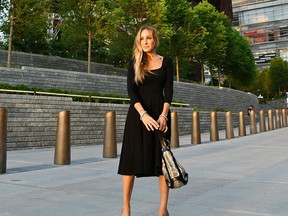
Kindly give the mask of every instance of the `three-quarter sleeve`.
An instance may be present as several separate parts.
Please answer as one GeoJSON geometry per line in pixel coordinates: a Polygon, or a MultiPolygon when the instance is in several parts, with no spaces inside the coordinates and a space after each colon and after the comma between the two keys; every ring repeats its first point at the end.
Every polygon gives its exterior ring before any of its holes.
{"type": "Polygon", "coordinates": [[[135,75],[133,63],[133,60],[130,60],[128,67],[127,82],[127,87],[128,95],[131,101],[131,105],[132,103],[133,105],[138,102],[139,102],[138,91],[138,87],[134,80],[135,75]]]}
{"type": "Polygon", "coordinates": [[[171,58],[167,58],[167,62],[165,66],[165,70],[166,76],[164,94],[164,102],[171,104],[173,96],[173,86],[174,76],[173,63],[171,58]]]}

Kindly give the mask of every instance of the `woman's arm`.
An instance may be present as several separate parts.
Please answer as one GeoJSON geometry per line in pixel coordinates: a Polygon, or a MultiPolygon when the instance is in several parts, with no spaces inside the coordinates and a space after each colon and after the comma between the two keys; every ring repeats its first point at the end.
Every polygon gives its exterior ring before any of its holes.
{"type": "Polygon", "coordinates": [[[146,112],[140,102],[138,102],[134,104],[134,108],[136,109],[139,114],[140,119],[143,123],[149,132],[151,129],[153,132],[156,128],[156,131],[159,127],[159,124],[146,112]]]}

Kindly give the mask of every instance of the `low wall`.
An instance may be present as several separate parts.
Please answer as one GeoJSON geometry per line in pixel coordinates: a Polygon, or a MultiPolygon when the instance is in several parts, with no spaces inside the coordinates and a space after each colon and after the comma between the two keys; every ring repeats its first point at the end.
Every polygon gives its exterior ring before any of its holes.
{"type": "MultiPolygon", "coordinates": [[[[87,62],[53,56],[47,56],[35,54],[19,52],[12,52],[12,66],[17,68],[26,67],[24,70],[1,69],[0,74],[0,83],[19,84],[23,84],[36,87],[55,88],[74,89],[84,91],[95,91],[101,93],[117,93],[126,95],[126,70],[113,67],[112,65],[102,64],[92,62],[91,67],[91,74],[83,73],[87,71],[87,62]],[[122,77],[115,78],[115,75],[121,75],[122,77]],[[111,75],[109,76],[100,76],[102,75],[111,75]]],[[[252,104],[256,110],[260,109],[257,98],[255,95],[227,88],[222,89],[194,84],[179,82],[175,82],[174,99],[181,100],[189,103],[191,107],[203,109],[236,110],[234,111],[246,110],[252,104]]],[[[5,67],[7,64],[7,50],[0,50],[0,66],[5,67]]]]}
{"type": "MultiPolygon", "coordinates": [[[[8,116],[7,141],[7,149],[12,150],[34,148],[41,148],[54,147],[56,140],[57,119],[59,111],[70,110],[70,120],[71,142],[71,146],[90,145],[103,145],[104,141],[104,136],[105,116],[107,112],[115,111],[116,115],[116,138],[117,142],[122,142],[125,122],[128,109],[128,105],[114,104],[107,104],[75,102],[69,98],[44,96],[18,95],[10,94],[0,94],[0,108],[7,108],[8,116]]],[[[191,135],[191,120],[192,108],[187,108],[171,107],[171,112],[177,112],[178,120],[178,127],[179,135],[191,135]]],[[[210,131],[210,112],[200,112],[200,127],[202,133],[210,131]]],[[[225,113],[218,112],[218,124],[219,130],[225,129],[225,113]]],[[[238,127],[238,116],[235,112],[233,115],[233,123],[234,127],[238,127]]],[[[247,125],[250,119],[246,117],[247,125]]]]}
{"type": "MultiPolygon", "coordinates": [[[[21,69],[15,68],[8,68],[0,67],[0,83],[7,83],[13,85],[19,85],[21,84],[33,87],[51,88],[55,88],[79,91],[105,93],[111,93],[123,95],[127,95],[127,90],[126,77],[120,76],[105,75],[52,69],[27,67],[26,66],[21,69]]],[[[179,101],[179,100],[189,104],[191,108],[196,108],[211,110],[213,109],[218,110],[246,111],[250,104],[252,104],[256,110],[260,110],[257,97],[255,95],[227,88],[217,88],[195,84],[179,82],[174,81],[174,99],[179,101]]]]}
{"type": "MultiPolygon", "coordinates": [[[[65,70],[72,71],[87,72],[88,65],[87,67],[87,61],[83,61],[65,58],[60,57],[56,56],[48,56],[36,54],[29,53],[17,52],[13,51],[11,55],[11,67],[21,68],[23,66],[27,66],[45,68],[65,70]]],[[[126,75],[126,70],[120,69],[121,68],[116,68],[112,65],[104,64],[93,62],[91,62],[91,73],[103,74],[108,75],[126,75]]],[[[7,50],[0,50],[0,66],[5,67],[7,66],[7,60],[8,54],[7,50]]]]}
{"type": "MultiPolygon", "coordinates": [[[[55,143],[57,120],[57,113],[64,110],[70,110],[71,122],[71,145],[94,145],[103,144],[104,132],[104,125],[105,113],[111,111],[115,111],[117,120],[117,141],[122,142],[123,131],[128,105],[86,103],[74,102],[69,98],[40,96],[0,94],[0,107],[8,110],[8,135],[7,139],[8,149],[40,148],[47,147],[53,147],[55,143]]],[[[127,95],[126,84],[126,77],[122,76],[108,75],[103,74],[115,74],[114,67],[107,65],[98,64],[94,68],[92,73],[83,73],[86,69],[79,69],[85,64],[81,61],[69,60],[61,58],[22,53],[13,52],[12,58],[17,67],[22,68],[10,68],[0,67],[0,83],[5,83],[13,85],[18,85],[22,84],[32,87],[40,87],[45,89],[52,88],[56,88],[80,91],[104,93],[111,93],[127,95]],[[79,67],[75,67],[71,65],[78,65],[79,67]],[[36,68],[41,66],[45,68],[36,68]],[[67,70],[59,70],[64,68],[67,70]]],[[[238,111],[246,111],[249,105],[252,104],[256,111],[267,108],[279,109],[285,107],[285,101],[275,103],[264,106],[258,104],[258,100],[255,95],[227,88],[217,88],[188,83],[174,82],[174,99],[183,101],[191,105],[187,108],[180,108],[172,107],[171,110],[178,112],[179,135],[187,135],[191,134],[191,114],[194,108],[205,109],[209,111],[200,113],[201,132],[207,132],[210,128],[210,110],[214,109],[234,111],[233,118],[233,123],[234,127],[238,127],[237,116],[238,111]]],[[[225,113],[218,112],[218,124],[219,130],[225,129],[225,113]]],[[[0,65],[5,65],[5,59],[2,58],[5,52],[0,50],[0,65]]]]}

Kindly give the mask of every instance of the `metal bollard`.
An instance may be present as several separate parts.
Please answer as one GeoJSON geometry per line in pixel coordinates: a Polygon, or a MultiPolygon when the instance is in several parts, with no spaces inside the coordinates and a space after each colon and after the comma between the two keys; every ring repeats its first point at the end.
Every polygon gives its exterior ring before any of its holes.
{"type": "Polygon", "coordinates": [[[275,111],[275,115],[276,129],[282,128],[281,127],[281,123],[279,110],[277,108],[275,111]]]}
{"type": "Polygon", "coordinates": [[[282,123],[283,127],[287,127],[287,118],[286,109],[282,109],[282,123]]]}
{"type": "Polygon", "coordinates": [[[245,119],[245,115],[243,111],[240,111],[238,114],[238,128],[239,136],[246,136],[246,128],[245,119]]]}
{"type": "Polygon", "coordinates": [[[7,155],[7,110],[4,108],[0,108],[0,174],[2,173],[6,173],[7,155]]]}
{"type": "Polygon", "coordinates": [[[268,130],[274,130],[274,123],[273,112],[270,108],[270,110],[268,110],[268,130]]]}
{"type": "Polygon", "coordinates": [[[251,110],[250,115],[250,134],[257,134],[257,127],[256,122],[255,111],[253,110],[251,110]]]}
{"type": "Polygon", "coordinates": [[[231,139],[234,138],[234,131],[233,126],[232,113],[233,112],[230,111],[226,112],[226,137],[227,139],[231,139]]]}
{"type": "Polygon", "coordinates": [[[70,145],[70,111],[65,110],[67,111],[58,112],[57,132],[56,133],[56,141],[54,159],[54,164],[59,165],[69,165],[71,161],[70,156],[71,152],[70,145]]]}
{"type": "Polygon", "coordinates": [[[198,112],[194,112],[192,113],[192,117],[191,134],[192,134],[191,139],[191,143],[194,144],[201,144],[201,138],[200,127],[200,123],[199,112],[197,111],[198,112]]]}
{"type": "Polygon", "coordinates": [[[265,132],[266,131],[266,127],[265,116],[264,110],[260,110],[259,113],[260,127],[260,132],[265,132]]]}
{"type": "Polygon", "coordinates": [[[177,112],[171,112],[171,133],[170,146],[173,148],[179,148],[179,141],[178,124],[178,117],[177,112]]]}
{"type": "Polygon", "coordinates": [[[116,116],[115,111],[110,111],[112,112],[107,112],[105,116],[105,124],[104,137],[103,156],[105,158],[116,158],[117,156],[117,152],[116,133],[116,116]]]}
{"type": "Polygon", "coordinates": [[[210,141],[219,141],[219,134],[218,127],[217,112],[214,111],[210,113],[210,141]]]}

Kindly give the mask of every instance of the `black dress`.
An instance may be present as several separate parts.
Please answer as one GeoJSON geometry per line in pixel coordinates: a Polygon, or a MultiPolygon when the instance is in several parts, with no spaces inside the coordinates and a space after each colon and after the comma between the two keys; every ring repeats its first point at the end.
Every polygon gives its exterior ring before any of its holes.
{"type": "MultiPolygon", "coordinates": [[[[162,112],[164,103],[165,102],[171,103],[173,94],[173,67],[171,58],[164,57],[161,68],[151,71],[145,78],[143,82],[137,85],[134,81],[134,74],[133,61],[131,60],[128,67],[127,86],[128,92],[131,102],[128,112],[125,127],[122,147],[118,171],[118,174],[125,175],[134,175],[138,177],[151,176],[157,176],[162,175],[161,161],[161,146],[157,136],[156,131],[148,131],[140,119],[139,113],[137,111],[134,107],[135,103],[140,102],[143,107],[151,117],[157,120],[162,112]]],[[[166,138],[170,141],[170,110],[169,112],[167,125],[169,130],[166,133],[166,138]]]]}

